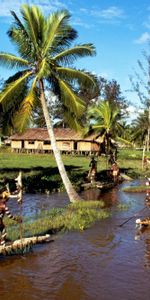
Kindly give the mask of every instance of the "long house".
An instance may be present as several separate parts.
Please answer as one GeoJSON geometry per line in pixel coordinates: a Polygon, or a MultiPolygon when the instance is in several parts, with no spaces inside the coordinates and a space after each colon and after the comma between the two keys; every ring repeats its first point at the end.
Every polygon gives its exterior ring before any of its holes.
{"type": "MultiPolygon", "coordinates": [[[[87,137],[83,138],[81,134],[69,128],[55,128],[54,131],[58,148],[62,153],[67,154],[82,154],[80,155],[97,154],[97,156],[100,152],[100,145],[101,143],[100,138],[97,139],[95,134],[92,134],[87,137]]],[[[11,146],[12,152],[16,152],[21,153],[19,152],[34,153],[47,153],[52,152],[51,142],[48,133],[47,129],[43,128],[31,128],[26,130],[23,134],[15,134],[11,136],[11,146]]]]}

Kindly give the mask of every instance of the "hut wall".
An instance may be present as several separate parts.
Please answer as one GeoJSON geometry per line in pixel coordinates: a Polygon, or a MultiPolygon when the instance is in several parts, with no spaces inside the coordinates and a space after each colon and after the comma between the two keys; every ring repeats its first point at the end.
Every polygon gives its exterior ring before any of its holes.
{"type": "Polygon", "coordinates": [[[28,150],[40,150],[38,151],[43,150],[51,150],[51,146],[50,142],[46,141],[39,141],[35,140],[37,141],[25,141],[24,144],[24,148],[28,150]]]}
{"type": "Polygon", "coordinates": [[[29,141],[25,140],[24,143],[24,149],[36,149],[35,144],[36,146],[35,142],[37,141],[29,141]]]}
{"type": "Polygon", "coordinates": [[[59,150],[64,151],[69,151],[73,150],[73,142],[71,141],[57,141],[57,146],[59,150]]]}
{"type": "MultiPolygon", "coordinates": [[[[57,146],[60,151],[68,153],[82,153],[94,151],[94,152],[99,151],[99,144],[88,141],[80,140],[57,140],[57,146]]],[[[12,140],[11,142],[11,146],[12,150],[17,151],[34,152],[32,153],[40,152],[44,153],[45,152],[52,151],[52,149],[50,141],[46,140],[45,141],[39,140],[12,140]]]]}
{"type": "Polygon", "coordinates": [[[12,150],[15,149],[21,149],[22,147],[22,143],[23,142],[19,141],[12,140],[11,142],[11,146],[12,150]]]}
{"type": "Polygon", "coordinates": [[[80,141],[79,143],[78,141],[78,150],[81,151],[91,151],[92,150],[91,147],[91,142],[80,141]]]}

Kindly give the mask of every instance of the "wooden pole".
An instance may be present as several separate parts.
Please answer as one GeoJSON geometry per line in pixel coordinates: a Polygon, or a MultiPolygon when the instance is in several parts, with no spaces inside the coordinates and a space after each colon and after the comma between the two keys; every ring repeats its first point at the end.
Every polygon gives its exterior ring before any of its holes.
{"type": "Polygon", "coordinates": [[[146,147],[144,143],[143,148],[142,161],[142,171],[144,168],[144,161],[145,153],[145,149],[146,147]]]}
{"type": "Polygon", "coordinates": [[[137,214],[138,214],[144,211],[147,207],[144,207],[144,208],[137,212],[137,213],[130,217],[121,224],[118,226],[121,227],[128,222],[133,218],[137,216],[137,214]]]}
{"type": "Polygon", "coordinates": [[[20,206],[20,221],[21,219],[20,224],[20,239],[22,242],[23,235],[23,231],[22,216],[23,218],[22,214],[23,216],[22,203],[23,196],[22,187],[22,173],[20,170],[18,177],[14,180],[16,181],[16,185],[18,192],[18,200],[17,200],[20,206]]]}

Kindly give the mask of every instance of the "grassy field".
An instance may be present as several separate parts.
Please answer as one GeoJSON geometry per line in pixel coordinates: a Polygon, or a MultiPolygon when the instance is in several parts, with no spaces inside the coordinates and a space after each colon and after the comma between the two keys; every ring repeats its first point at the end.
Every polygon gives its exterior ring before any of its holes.
{"type": "MultiPolygon", "coordinates": [[[[12,153],[8,151],[2,151],[1,149],[0,154],[0,181],[5,177],[10,179],[15,177],[21,169],[23,173],[23,178],[25,187],[27,192],[33,192],[33,186],[35,192],[55,191],[62,190],[63,186],[59,175],[55,160],[52,154],[20,154],[12,153]],[[40,181],[40,187],[38,186],[40,181]]],[[[150,176],[150,166],[148,170],[142,170],[142,151],[130,150],[119,150],[118,155],[118,163],[120,170],[133,178],[143,178],[146,176],[150,176]]],[[[89,167],[90,157],[78,156],[68,156],[63,155],[62,158],[69,176],[74,185],[77,186],[85,180],[89,167]]],[[[98,170],[98,175],[101,175],[105,170],[110,168],[107,163],[107,159],[104,155],[98,158],[97,164],[98,170]]],[[[147,157],[150,157],[150,153],[148,153],[147,157]]]]}

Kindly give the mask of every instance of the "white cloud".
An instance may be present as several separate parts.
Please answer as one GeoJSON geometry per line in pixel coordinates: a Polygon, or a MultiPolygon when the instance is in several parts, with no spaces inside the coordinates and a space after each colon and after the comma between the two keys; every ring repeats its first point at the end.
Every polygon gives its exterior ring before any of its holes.
{"type": "Polygon", "coordinates": [[[89,13],[89,10],[85,8],[80,8],[80,11],[83,13],[89,13]]]}
{"type": "Polygon", "coordinates": [[[134,41],[134,43],[139,44],[143,44],[149,41],[150,39],[150,34],[147,32],[146,32],[142,34],[139,38],[134,41]]]}
{"type": "Polygon", "coordinates": [[[72,20],[72,25],[81,26],[85,28],[89,28],[94,27],[90,24],[88,24],[82,21],[80,18],[75,18],[77,19],[72,20]]]}
{"type": "Polygon", "coordinates": [[[141,113],[143,110],[141,108],[131,105],[129,105],[128,109],[127,107],[128,117],[128,122],[130,123],[134,120],[136,119],[140,112],[141,113]]]}
{"type": "Polygon", "coordinates": [[[116,18],[120,18],[124,17],[124,13],[123,10],[115,6],[112,6],[108,8],[103,10],[92,10],[91,13],[93,15],[104,19],[108,19],[110,20],[116,18]]]}
{"type": "Polygon", "coordinates": [[[95,9],[80,8],[80,12],[83,14],[94,17],[99,23],[108,24],[115,24],[119,22],[120,22],[121,19],[125,18],[125,14],[123,10],[120,8],[116,6],[111,6],[103,10],[99,8],[95,9]]]}
{"type": "Polygon", "coordinates": [[[40,7],[44,12],[49,13],[57,9],[67,8],[67,6],[65,4],[58,0],[53,0],[53,2],[52,2],[49,0],[31,0],[33,1],[27,0],[29,1],[21,0],[0,0],[0,17],[9,17],[10,15],[10,10],[12,10],[18,13],[22,4],[26,3],[30,5],[36,5],[40,7]]]}
{"type": "Polygon", "coordinates": [[[98,74],[97,75],[98,77],[102,77],[106,79],[109,78],[109,73],[107,71],[103,71],[98,74]]]}

